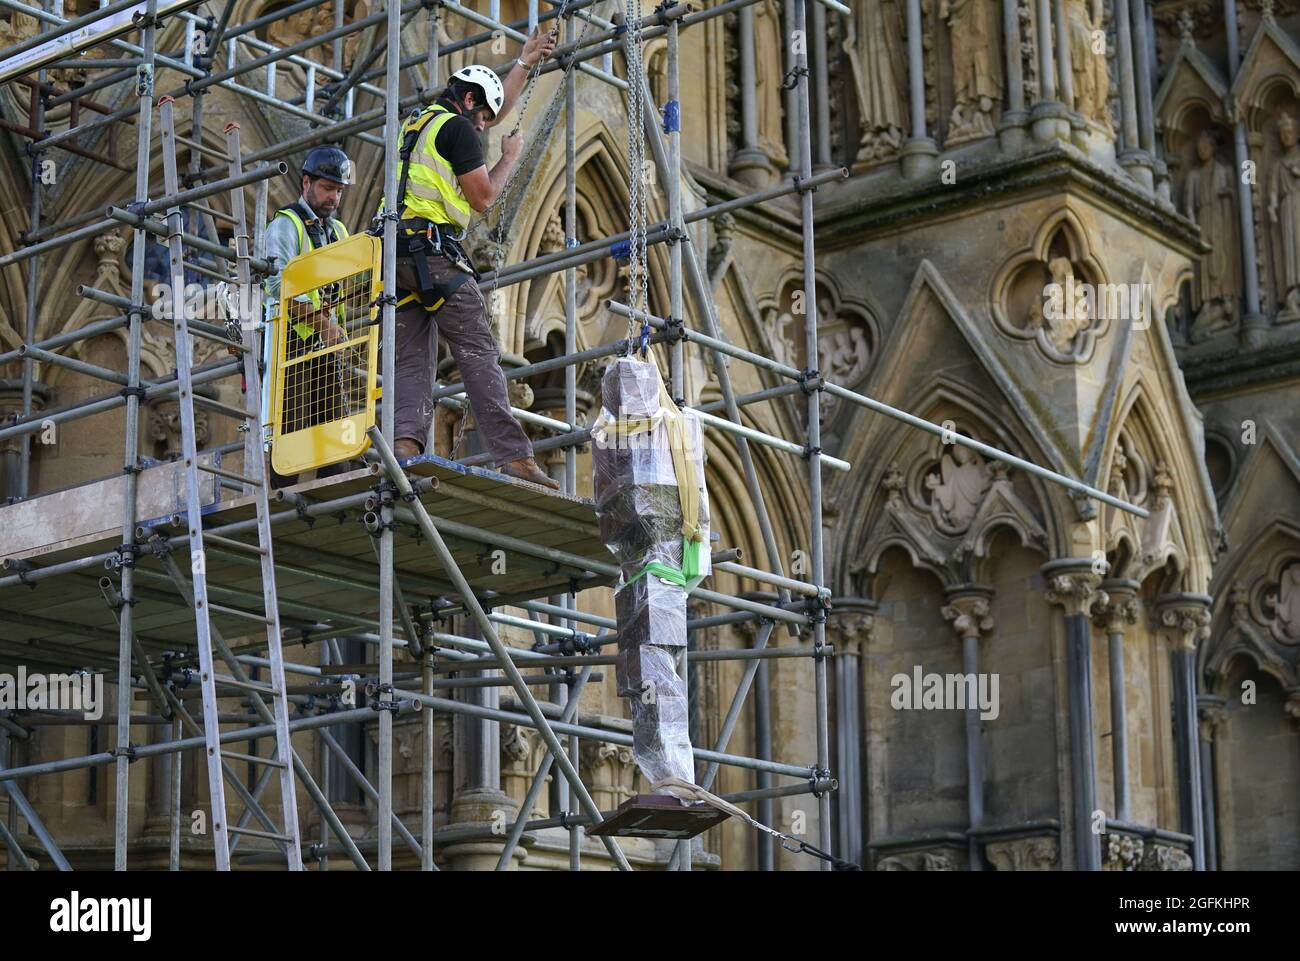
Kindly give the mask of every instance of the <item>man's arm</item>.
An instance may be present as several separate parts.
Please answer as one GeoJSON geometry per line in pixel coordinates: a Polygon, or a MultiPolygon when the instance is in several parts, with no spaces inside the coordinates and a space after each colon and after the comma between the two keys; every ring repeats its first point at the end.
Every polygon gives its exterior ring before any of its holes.
{"type": "Polygon", "coordinates": [[[295,228],[287,216],[277,216],[272,218],[265,231],[265,256],[269,258],[274,257],[276,270],[274,274],[266,277],[265,286],[271,300],[278,304],[282,272],[287,262],[299,253],[295,228]]]}
{"type": "Polygon", "coordinates": [[[463,194],[473,209],[480,213],[486,211],[498,198],[515,165],[522,147],[523,136],[521,132],[501,138],[502,156],[489,172],[487,165],[482,165],[457,177],[463,194]]]}
{"type": "Polygon", "coordinates": [[[504,97],[502,108],[493,119],[485,125],[490,127],[500,123],[510,112],[514,104],[525,85],[529,73],[532,67],[549,56],[556,45],[556,35],[549,31],[544,33],[543,28],[539,25],[524,46],[518,59],[514,63],[503,81],[504,97]],[[528,67],[521,65],[520,60],[528,67]]]}

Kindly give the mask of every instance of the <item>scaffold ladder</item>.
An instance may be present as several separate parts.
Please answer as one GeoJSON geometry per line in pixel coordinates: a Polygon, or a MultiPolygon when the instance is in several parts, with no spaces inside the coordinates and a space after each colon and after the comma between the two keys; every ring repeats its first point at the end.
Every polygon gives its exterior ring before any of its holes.
{"type": "MultiPolygon", "coordinates": [[[[211,804],[211,826],[217,870],[230,870],[230,836],[240,834],[284,844],[290,870],[303,869],[278,601],[276,590],[265,457],[246,456],[242,474],[199,461],[194,408],[197,403],[240,421],[242,429],[260,432],[259,324],[245,323],[240,343],[220,336],[222,342],[242,355],[246,389],[244,410],[194,396],[192,377],[192,336],[215,337],[200,320],[192,326],[186,315],[182,208],[174,205],[167,210],[172,306],[181,421],[192,584],[191,600],[195,612],[206,761],[211,804]],[[234,826],[227,822],[222,759],[279,769],[283,829],[278,833],[234,826]],[[258,544],[204,534],[201,521],[200,472],[213,474],[242,486],[254,498],[258,544]],[[217,685],[242,691],[259,714],[267,714],[263,697],[271,700],[276,743],[274,756],[258,757],[221,750],[217,685]],[[208,540],[223,549],[259,555],[264,608],[261,612],[211,603],[206,578],[208,540]],[[252,681],[211,624],[214,613],[264,625],[270,664],[270,682],[252,681]],[[214,634],[231,674],[216,673],[213,655],[214,634]]],[[[242,191],[238,187],[231,191],[241,311],[248,308],[251,275],[249,241],[242,191]]],[[[165,190],[170,198],[179,192],[175,122],[171,96],[160,99],[165,190]]],[[[233,172],[240,169],[239,127],[233,123],[226,127],[228,157],[233,172]]],[[[246,445],[245,449],[260,452],[260,445],[246,445]]]]}

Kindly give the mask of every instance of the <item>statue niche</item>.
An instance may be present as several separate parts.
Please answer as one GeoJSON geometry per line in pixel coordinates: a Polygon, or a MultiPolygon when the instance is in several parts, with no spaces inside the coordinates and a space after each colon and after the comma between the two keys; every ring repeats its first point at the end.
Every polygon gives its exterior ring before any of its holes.
{"type": "Polygon", "coordinates": [[[1077,239],[1074,231],[1061,226],[1035,241],[1030,249],[1011,258],[995,283],[993,314],[999,329],[1017,340],[1035,342],[1046,358],[1059,363],[1087,363],[1097,339],[1105,333],[1111,319],[1144,316],[1145,309],[1140,284],[1098,284],[1099,268],[1089,254],[1086,242],[1077,239]]]}
{"type": "Polygon", "coordinates": [[[1268,172],[1266,195],[1269,236],[1274,253],[1276,285],[1275,290],[1279,310],[1278,321],[1285,322],[1300,319],[1300,149],[1296,118],[1284,111],[1277,121],[1277,136],[1282,150],[1268,172]]]}
{"type": "Polygon", "coordinates": [[[905,46],[902,25],[902,15],[897,0],[856,0],[843,47],[849,58],[859,110],[861,132],[857,161],[871,163],[885,159],[897,151],[906,135],[908,124],[905,96],[906,82],[905,46]]]}
{"type": "Polygon", "coordinates": [[[763,150],[778,169],[784,169],[790,164],[785,147],[783,103],[784,57],[780,12],[774,0],[762,0],[754,6],[754,32],[758,146],[763,150]]]}
{"type": "Polygon", "coordinates": [[[1195,158],[1185,178],[1183,192],[1184,214],[1199,225],[1202,239],[1213,248],[1199,260],[1192,301],[1192,320],[1189,336],[1192,342],[1202,341],[1225,329],[1233,326],[1237,318],[1237,291],[1241,288],[1237,238],[1236,189],[1232,168],[1217,158],[1217,141],[1211,128],[1201,130],[1195,141],[1195,158]]]}
{"type": "Polygon", "coordinates": [[[939,17],[947,25],[951,55],[953,102],[945,144],[950,145],[995,134],[994,111],[1001,104],[1002,93],[1000,5],[992,0],[940,0],[939,17]]]}
{"type": "Polygon", "coordinates": [[[1112,131],[1109,106],[1110,82],[1104,42],[1100,51],[1095,50],[1095,37],[1104,37],[1103,23],[1104,15],[1100,0],[1092,0],[1091,9],[1088,0],[1066,0],[1065,7],[1071,60],[1072,82],[1076,112],[1090,122],[1112,131]]]}

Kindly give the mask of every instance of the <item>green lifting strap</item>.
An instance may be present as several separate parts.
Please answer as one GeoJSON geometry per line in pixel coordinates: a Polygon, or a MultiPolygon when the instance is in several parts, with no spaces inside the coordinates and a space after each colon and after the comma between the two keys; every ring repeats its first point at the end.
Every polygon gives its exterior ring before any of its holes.
{"type": "Polygon", "coordinates": [[[651,561],[634,576],[627,581],[629,585],[648,574],[660,577],[682,587],[686,587],[687,583],[699,575],[701,567],[701,552],[705,547],[704,542],[683,537],[683,563],[680,568],[658,561],[651,561]]]}

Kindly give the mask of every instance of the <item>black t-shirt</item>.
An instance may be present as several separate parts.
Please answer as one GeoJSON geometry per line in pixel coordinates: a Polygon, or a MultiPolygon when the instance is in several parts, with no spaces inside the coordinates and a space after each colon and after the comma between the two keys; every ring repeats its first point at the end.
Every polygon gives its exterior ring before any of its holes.
{"type": "Polygon", "coordinates": [[[436,136],[435,146],[437,150],[450,164],[455,175],[460,176],[486,164],[484,154],[478,132],[466,117],[459,115],[454,115],[442,125],[436,136]]]}

